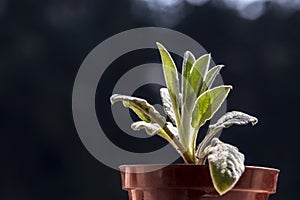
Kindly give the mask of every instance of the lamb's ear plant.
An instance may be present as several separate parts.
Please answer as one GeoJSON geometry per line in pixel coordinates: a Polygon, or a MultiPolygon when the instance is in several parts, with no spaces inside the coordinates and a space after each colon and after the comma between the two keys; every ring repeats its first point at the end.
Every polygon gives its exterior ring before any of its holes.
{"type": "Polygon", "coordinates": [[[161,58],[165,80],[167,88],[161,88],[160,92],[164,110],[172,122],[167,122],[167,119],[160,114],[157,110],[144,99],[123,95],[115,94],[111,96],[111,104],[121,101],[125,107],[132,109],[142,121],[135,122],[130,126],[134,130],[138,130],[145,129],[148,135],[153,135],[157,134],[172,144],[181,156],[186,164],[199,164],[203,165],[208,161],[211,177],[215,188],[220,195],[224,194],[234,186],[244,172],[244,156],[236,147],[222,142],[215,136],[218,132],[233,125],[245,125],[250,123],[253,125],[257,123],[257,118],[238,111],[232,111],[227,113],[223,116],[214,124],[209,126],[208,132],[200,144],[196,147],[196,141],[199,130],[207,121],[211,119],[220,107],[233,87],[229,85],[222,85],[212,88],[212,84],[219,73],[223,65],[217,65],[209,70],[211,54],[206,54],[197,59],[188,51],[184,54],[181,78],[181,86],[180,83],[176,66],[171,56],[164,46],[159,43],[157,43],[161,58]]]}

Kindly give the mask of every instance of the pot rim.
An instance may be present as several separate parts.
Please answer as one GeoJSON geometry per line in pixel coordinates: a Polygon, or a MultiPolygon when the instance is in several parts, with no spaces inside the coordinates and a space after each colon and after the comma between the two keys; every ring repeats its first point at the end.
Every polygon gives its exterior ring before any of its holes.
{"type": "MultiPolygon", "coordinates": [[[[162,168],[169,166],[187,167],[208,167],[208,165],[192,164],[185,164],[181,163],[179,164],[128,164],[120,165],[119,168],[122,172],[124,168],[134,168],[151,167],[159,169],[162,168]]],[[[276,172],[280,172],[280,170],[276,168],[271,167],[255,166],[250,165],[246,165],[245,168],[248,169],[255,169],[268,170],[276,172]]]]}
{"type": "MultiPolygon", "coordinates": [[[[132,189],[136,190],[151,189],[185,189],[208,190],[214,191],[213,185],[210,174],[208,165],[188,164],[135,164],[131,165],[121,165],[120,167],[122,178],[123,189],[128,190],[132,189]]],[[[267,193],[271,194],[276,192],[277,179],[280,171],[279,169],[256,166],[246,166],[245,171],[235,186],[231,191],[238,191],[262,193],[267,193]]]]}

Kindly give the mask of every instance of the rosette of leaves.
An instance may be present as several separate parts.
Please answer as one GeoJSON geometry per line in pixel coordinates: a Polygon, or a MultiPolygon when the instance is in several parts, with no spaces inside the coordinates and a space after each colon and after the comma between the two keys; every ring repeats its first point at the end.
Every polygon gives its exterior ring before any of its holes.
{"type": "Polygon", "coordinates": [[[208,132],[200,144],[196,147],[196,141],[199,130],[207,121],[211,119],[220,107],[233,87],[229,85],[222,85],[212,88],[213,83],[220,71],[223,65],[218,65],[209,69],[211,57],[211,54],[205,54],[196,60],[192,53],[188,51],[184,54],[181,76],[181,85],[180,83],[177,68],[171,56],[164,46],[157,42],[162,62],[164,76],[167,88],[161,88],[160,91],[163,107],[165,112],[171,121],[169,122],[151,105],[144,99],[123,95],[117,94],[111,95],[111,104],[121,101],[125,107],[132,109],[138,116],[142,120],[133,123],[130,127],[134,130],[139,130],[143,129],[150,135],[158,135],[171,143],[183,159],[186,164],[204,164],[208,161],[212,181],[217,192],[221,195],[230,190],[236,183],[244,172],[244,156],[236,147],[222,142],[215,135],[224,128],[227,128],[233,125],[245,125],[250,123],[253,125],[257,123],[257,119],[247,114],[237,111],[228,112],[218,120],[216,124],[210,125],[208,132]]]}

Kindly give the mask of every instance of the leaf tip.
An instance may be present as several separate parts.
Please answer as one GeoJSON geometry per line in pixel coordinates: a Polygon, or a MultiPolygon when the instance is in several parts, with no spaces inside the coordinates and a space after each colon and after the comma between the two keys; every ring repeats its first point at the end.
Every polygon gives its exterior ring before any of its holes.
{"type": "Polygon", "coordinates": [[[195,61],[195,58],[192,52],[191,52],[187,50],[188,51],[185,51],[184,56],[185,58],[192,57],[195,61]]]}
{"type": "Polygon", "coordinates": [[[253,119],[251,121],[252,126],[256,125],[258,123],[258,119],[255,117],[253,117],[253,119]]]}
{"type": "Polygon", "coordinates": [[[114,94],[110,97],[110,101],[112,105],[116,102],[116,98],[118,95],[119,94],[114,94]]]}
{"type": "Polygon", "coordinates": [[[216,190],[220,196],[222,196],[230,190],[233,188],[230,188],[230,189],[222,191],[223,190],[220,190],[216,189],[216,190]]]}
{"type": "Polygon", "coordinates": [[[157,44],[158,49],[166,49],[164,47],[160,42],[156,42],[156,46],[157,44]]]}
{"type": "Polygon", "coordinates": [[[229,91],[233,90],[233,86],[231,85],[220,85],[222,86],[217,86],[216,88],[220,87],[224,87],[225,90],[229,90],[229,91]]]}
{"type": "Polygon", "coordinates": [[[229,88],[229,90],[233,90],[233,86],[231,85],[227,85],[225,86],[229,88]]]}
{"type": "Polygon", "coordinates": [[[207,54],[202,55],[208,58],[209,61],[211,57],[211,53],[207,53],[207,54]]]}
{"type": "Polygon", "coordinates": [[[208,66],[211,60],[211,53],[207,53],[206,56],[207,54],[208,62],[208,66]]]}

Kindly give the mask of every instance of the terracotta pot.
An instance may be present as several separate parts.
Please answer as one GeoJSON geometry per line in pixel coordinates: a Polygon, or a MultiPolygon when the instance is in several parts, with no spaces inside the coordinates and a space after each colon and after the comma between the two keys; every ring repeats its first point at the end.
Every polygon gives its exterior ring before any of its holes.
{"type": "Polygon", "coordinates": [[[274,194],[276,191],[276,187],[279,170],[275,169],[258,167],[253,167],[247,166],[245,171],[241,178],[233,189],[222,196],[219,196],[213,186],[210,176],[208,165],[195,165],[175,164],[173,165],[126,165],[120,166],[121,171],[122,183],[123,189],[128,191],[129,197],[130,200],[202,200],[206,199],[213,200],[268,200],[270,194],[274,194]]]}

